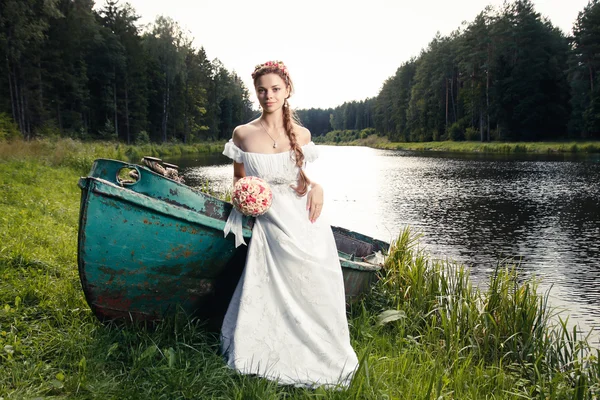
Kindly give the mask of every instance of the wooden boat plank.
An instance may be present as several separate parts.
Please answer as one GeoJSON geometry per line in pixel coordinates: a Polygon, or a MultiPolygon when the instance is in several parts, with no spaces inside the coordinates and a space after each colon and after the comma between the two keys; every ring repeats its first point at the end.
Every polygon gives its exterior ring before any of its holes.
{"type": "MultiPolygon", "coordinates": [[[[202,225],[217,230],[223,231],[226,221],[225,210],[221,211],[222,207],[217,204],[218,199],[207,199],[193,210],[172,201],[168,201],[163,202],[139,193],[133,191],[125,190],[121,187],[110,182],[100,179],[90,178],[86,184],[92,193],[103,195],[107,199],[103,200],[107,206],[116,206],[117,202],[111,202],[107,198],[120,199],[139,207],[144,207],[161,214],[166,215],[171,215],[182,220],[202,225]]],[[[251,238],[251,231],[247,226],[243,228],[243,236],[247,238],[251,238]]],[[[158,221],[148,221],[147,223],[158,225],[158,221]]]]}

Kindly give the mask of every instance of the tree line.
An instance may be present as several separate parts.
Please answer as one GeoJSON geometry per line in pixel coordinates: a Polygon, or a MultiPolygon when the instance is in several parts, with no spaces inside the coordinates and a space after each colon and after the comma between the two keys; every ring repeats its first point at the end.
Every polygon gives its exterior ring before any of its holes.
{"type": "Polygon", "coordinates": [[[12,125],[24,138],[57,135],[84,138],[118,139],[126,142],[173,141],[189,142],[230,137],[235,126],[248,120],[253,113],[248,91],[236,74],[228,71],[218,59],[209,60],[203,48],[195,49],[191,40],[174,20],[160,16],[143,33],[138,23],[139,17],[129,4],[120,5],[117,0],[108,0],[101,9],[95,10],[93,0],[0,0],[0,126],[12,125]]]}
{"type": "MultiPolygon", "coordinates": [[[[228,138],[236,125],[246,122],[254,116],[248,90],[236,74],[227,70],[218,59],[209,60],[203,47],[196,48],[176,21],[160,16],[142,32],[135,10],[128,4],[121,5],[117,0],[107,0],[101,9],[95,10],[93,0],[0,0],[0,133],[11,131],[26,138],[60,135],[81,138],[117,139],[125,142],[168,141],[188,142],[228,138]]],[[[591,0],[574,22],[572,35],[567,36],[536,12],[530,0],[517,0],[498,9],[487,7],[471,23],[466,23],[448,36],[436,35],[419,56],[406,61],[384,82],[378,95],[364,100],[347,102],[335,108],[298,110],[299,119],[317,137],[332,131],[355,132],[375,132],[394,141],[466,140],[540,140],[564,138],[600,138],[600,0],[591,0]]]]}
{"type": "Polygon", "coordinates": [[[372,129],[393,141],[479,140],[550,140],[564,138],[600,139],[600,0],[591,0],[579,14],[573,26],[573,34],[569,37],[537,13],[530,0],[517,0],[497,10],[487,7],[474,20],[446,36],[437,35],[420,55],[402,64],[393,76],[386,80],[377,96],[361,101],[346,102],[337,108],[301,110],[299,114],[307,127],[316,135],[331,131],[355,131],[355,138],[366,129],[372,129]]]}

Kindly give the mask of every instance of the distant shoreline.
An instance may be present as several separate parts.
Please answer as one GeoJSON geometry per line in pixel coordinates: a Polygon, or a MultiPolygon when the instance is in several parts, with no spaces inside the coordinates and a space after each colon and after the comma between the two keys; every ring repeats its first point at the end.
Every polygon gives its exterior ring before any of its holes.
{"type": "Polygon", "coordinates": [[[515,153],[524,154],[528,153],[535,154],[588,153],[600,153],[600,141],[559,141],[551,142],[547,141],[541,142],[489,142],[467,141],[456,142],[452,141],[424,142],[391,142],[384,138],[373,135],[364,139],[360,139],[348,142],[321,142],[315,137],[315,143],[327,145],[346,146],[365,146],[378,149],[399,150],[430,151],[458,152],[481,153],[501,153],[508,154],[515,153]]]}

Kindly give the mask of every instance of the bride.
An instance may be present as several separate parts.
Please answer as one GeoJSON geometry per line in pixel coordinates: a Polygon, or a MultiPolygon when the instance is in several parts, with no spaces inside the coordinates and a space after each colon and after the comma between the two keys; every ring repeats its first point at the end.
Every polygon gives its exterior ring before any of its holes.
{"type": "MultiPolygon", "coordinates": [[[[233,183],[245,176],[257,176],[269,183],[273,193],[272,205],[265,215],[256,217],[244,271],[229,305],[221,330],[222,351],[229,366],[242,374],[253,374],[285,384],[308,387],[344,387],[349,385],[358,363],[356,354],[351,346],[345,308],[343,278],[333,234],[329,225],[321,216],[323,204],[323,188],[311,181],[304,171],[305,164],[318,158],[317,149],[307,129],[294,122],[288,101],[293,91],[293,85],[287,67],[280,61],[270,61],[256,66],[252,76],[258,100],[262,109],[261,117],[235,128],[232,139],[226,144],[223,154],[233,159],[233,183]]],[[[239,213],[234,209],[229,217],[228,226],[232,226],[234,233],[239,231],[239,213]]]]}

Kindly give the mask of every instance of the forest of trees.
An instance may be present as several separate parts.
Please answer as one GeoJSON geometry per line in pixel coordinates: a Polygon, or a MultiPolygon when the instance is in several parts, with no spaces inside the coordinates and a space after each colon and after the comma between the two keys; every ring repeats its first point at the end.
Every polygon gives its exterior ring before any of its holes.
{"type": "Polygon", "coordinates": [[[42,136],[67,136],[79,138],[119,139],[128,143],[154,141],[175,141],[188,142],[229,137],[235,126],[248,120],[253,112],[247,89],[238,76],[230,72],[217,60],[209,61],[203,48],[197,49],[175,21],[161,16],[142,33],[138,22],[139,17],[126,2],[123,6],[116,0],[109,0],[97,11],[92,0],[0,0],[0,124],[13,126],[25,139],[42,136]]]}
{"type": "Polygon", "coordinates": [[[446,37],[436,36],[417,58],[409,60],[399,67],[395,75],[385,81],[378,96],[362,101],[347,102],[334,109],[317,109],[303,110],[299,113],[305,125],[314,133],[354,130],[357,138],[360,131],[369,128],[393,141],[480,140],[550,140],[568,138],[600,139],[600,0],[591,0],[574,23],[572,37],[568,37],[537,13],[530,0],[518,0],[507,4],[500,10],[485,9],[470,23],[446,37]]]}
{"type": "MultiPolygon", "coordinates": [[[[148,142],[216,140],[230,137],[233,127],[254,117],[249,91],[236,74],[228,71],[218,59],[209,60],[203,48],[197,49],[175,20],[160,16],[143,31],[133,8],[116,0],[108,0],[95,10],[93,0],[0,0],[0,139],[9,132],[24,138],[62,136],[86,139],[116,139],[129,143],[148,142]]],[[[394,141],[466,140],[547,140],[567,138],[600,139],[600,0],[591,0],[574,22],[572,36],[568,36],[535,11],[531,0],[516,0],[497,10],[486,8],[473,20],[447,36],[437,35],[419,56],[405,62],[382,86],[377,97],[345,103],[335,108],[297,110],[301,121],[317,137],[332,131],[376,132],[394,141]]]]}

